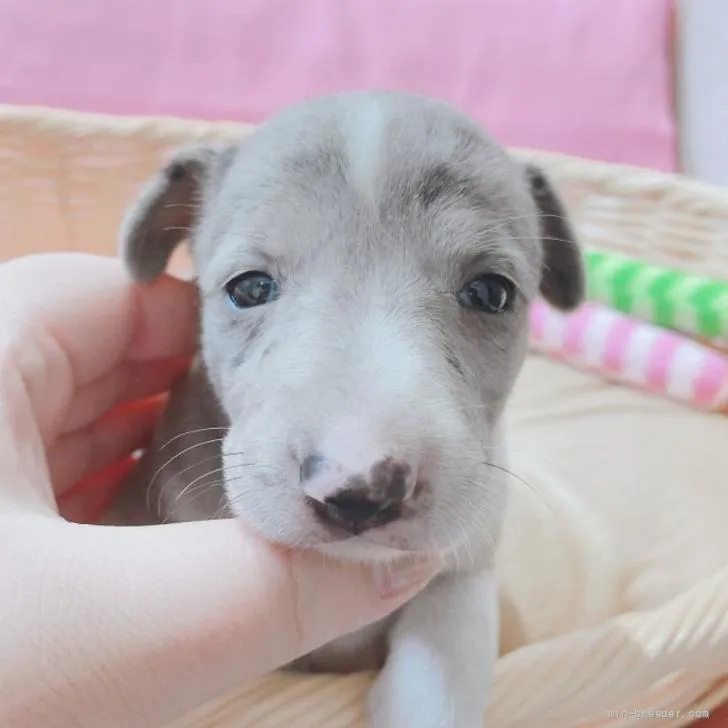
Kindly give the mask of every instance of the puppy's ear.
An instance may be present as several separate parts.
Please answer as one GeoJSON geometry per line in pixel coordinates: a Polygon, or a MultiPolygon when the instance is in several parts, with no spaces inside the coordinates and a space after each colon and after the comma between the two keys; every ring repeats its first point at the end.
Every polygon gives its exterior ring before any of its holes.
{"type": "Polygon", "coordinates": [[[131,276],[138,282],[151,282],[163,273],[173,252],[181,241],[188,238],[196,225],[201,207],[220,182],[236,151],[236,147],[224,145],[207,145],[179,150],[171,160],[141,191],[137,199],[127,212],[120,229],[119,242],[120,254],[131,276]]]}
{"type": "Polygon", "coordinates": [[[582,303],[585,293],[585,272],[581,250],[563,204],[552,187],[545,173],[539,167],[529,164],[526,168],[527,177],[539,212],[539,226],[544,252],[540,289],[542,297],[556,308],[566,311],[573,310],[582,303]]]}

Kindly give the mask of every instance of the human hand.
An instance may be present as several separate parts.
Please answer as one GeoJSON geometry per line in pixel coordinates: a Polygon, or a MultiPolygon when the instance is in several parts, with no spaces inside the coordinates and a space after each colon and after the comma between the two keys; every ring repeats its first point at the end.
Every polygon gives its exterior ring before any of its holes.
{"type": "Polygon", "coordinates": [[[385,616],[414,595],[435,574],[436,564],[394,564],[388,571],[356,566],[337,566],[311,553],[292,553],[267,545],[234,520],[129,528],[89,525],[105,507],[130,466],[129,455],[148,440],[161,405],[159,396],[186,367],[195,345],[196,299],[192,285],[168,277],[145,289],[130,285],[117,260],[78,254],[26,257],[0,266],[0,623],[0,722],[17,728],[43,726],[158,726],[165,721],[360,626],[385,616]]]}

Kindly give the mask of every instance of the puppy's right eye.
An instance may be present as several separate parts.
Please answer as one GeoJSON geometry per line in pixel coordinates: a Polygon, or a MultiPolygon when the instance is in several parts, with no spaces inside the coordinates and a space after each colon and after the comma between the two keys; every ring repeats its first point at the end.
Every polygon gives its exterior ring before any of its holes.
{"type": "Polygon", "coordinates": [[[239,309],[249,308],[271,302],[279,297],[279,285],[270,275],[260,271],[250,271],[236,277],[226,284],[225,289],[228,297],[232,305],[239,309]]]}

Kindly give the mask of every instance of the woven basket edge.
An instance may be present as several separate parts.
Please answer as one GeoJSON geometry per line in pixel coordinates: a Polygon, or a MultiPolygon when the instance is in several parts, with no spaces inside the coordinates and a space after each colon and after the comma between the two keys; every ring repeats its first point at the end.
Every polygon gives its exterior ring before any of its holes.
{"type": "MultiPolygon", "coordinates": [[[[54,131],[76,137],[88,134],[111,133],[126,135],[137,133],[150,133],[159,138],[174,136],[205,138],[212,137],[241,138],[250,133],[257,125],[243,121],[221,120],[209,120],[176,116],[148,115],[123,115],[72,110],[58,107],[38,106],[20,106],[0,104],[0,126],[7,123],[37,126],[40,131],[54,131]]],[[[692,197],[705,201],[710,200],[728,208],[728,190],[676,173],[669,173],[632,165],[611,163],[558,152],[516,146],[508,148],[520,160],[539,162],[547,166],[558,166],[559,175],[596,181],[614,180],[615,184],[680,189],[682,197],[692,197]]]]}
{"type": "Polygon", "coordinates": [[[243,137],[255,128],[255,124],[223,120],[218,121],[170,116],[148,115],[121,115],[72,110],[59,107],[0,105],[0,127],[5,124],[35,126],[42,132],[50,131],[75,137],[93,134],[118,134],[125,135],[137,133],[151,134],[160,138],[178,135],[188,137],[243,137]]]}
{"type": "Polygon", "coordinates": [[[686,200],[693,199],[704,204],[714,203],[728,211],[728,188],[722,188],[677,172],[670,173],[634,165],[594,160],[579,156],[544,150],[520,147],[511,147],[510,151],[519,159],[543,164],[546,167],[558,168],[559,178],[567,177],[584,181],[615,184],[615,187],[641,189],[651,188],[658,189],[663,193],[679,189],[680,197],[686,200]]]}

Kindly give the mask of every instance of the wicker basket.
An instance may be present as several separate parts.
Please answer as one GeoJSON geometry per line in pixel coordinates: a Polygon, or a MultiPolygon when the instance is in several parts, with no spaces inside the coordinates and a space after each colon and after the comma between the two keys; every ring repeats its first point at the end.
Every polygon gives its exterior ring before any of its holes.
{"type": "MultiPolygon", "coordinates": [[[[0,259],[34,251],[69,250],[113,252],[119,218],[141,182],[155,171],[162,158],[177,146],[198,140],[242,137],[252,129],[247,124],[111,117],[41,109],[0,106],[0,231],[0,259]]],[[[565,197],[585,245],[644,257],[654,262],[718,276],[728,276],[728,191],[685,179],[631,167],[597,163],[555,154],[520,150],[519,155],[537,160],[547,169],[565,197]]]]}
{"type": "MultiPolygon", "coordinates": [[[[159,119],[116,118],[39,109],[0,107],[0,259],[40,251],[75,250],[114,254],[118,221],[141,181],[151,175],[172,148],[198,140],[242,137],[250,128],[244,125],[159,119]]],[[[714,708],[728,693],[728,652],[728,571],[717,574],[651,613],[624,614],[600,628],[511,652],[500,660],[488,724],[513,728],[626,725],[637,721],[622,717],[605,720],[603,711],[589,715],[584,703],[601,689],[587,683],[575,691],[574,680],[595,654],[625,654],[616,661],[619,689],[612,692],[613,706],[658,705],[667,692],[677,698],[684,710],[714,708]],[[660,651],[668,667],[654,671],[654,650],[660,651]],[[644,647],[641,652],[628,649],[625,633],[644,647]],[[701,667],[687,676],[683,669],[687,664],[701,667]]],[[[658,263],[728,278],[728,192],[687,180],[633,168],[594,163],[552,154],[518,151],[544,165],[562,191],[586,246],[636,255],[658,263]]],[[[345,677],[272,675],[244,687],[241,691],[173,724],[178,728],[305,728],[362,726],[362,700],[370,676],[358,675],[345,677]]],[[[691,721],[685,717],[652,724],[685,725],[691,721]]]]}

